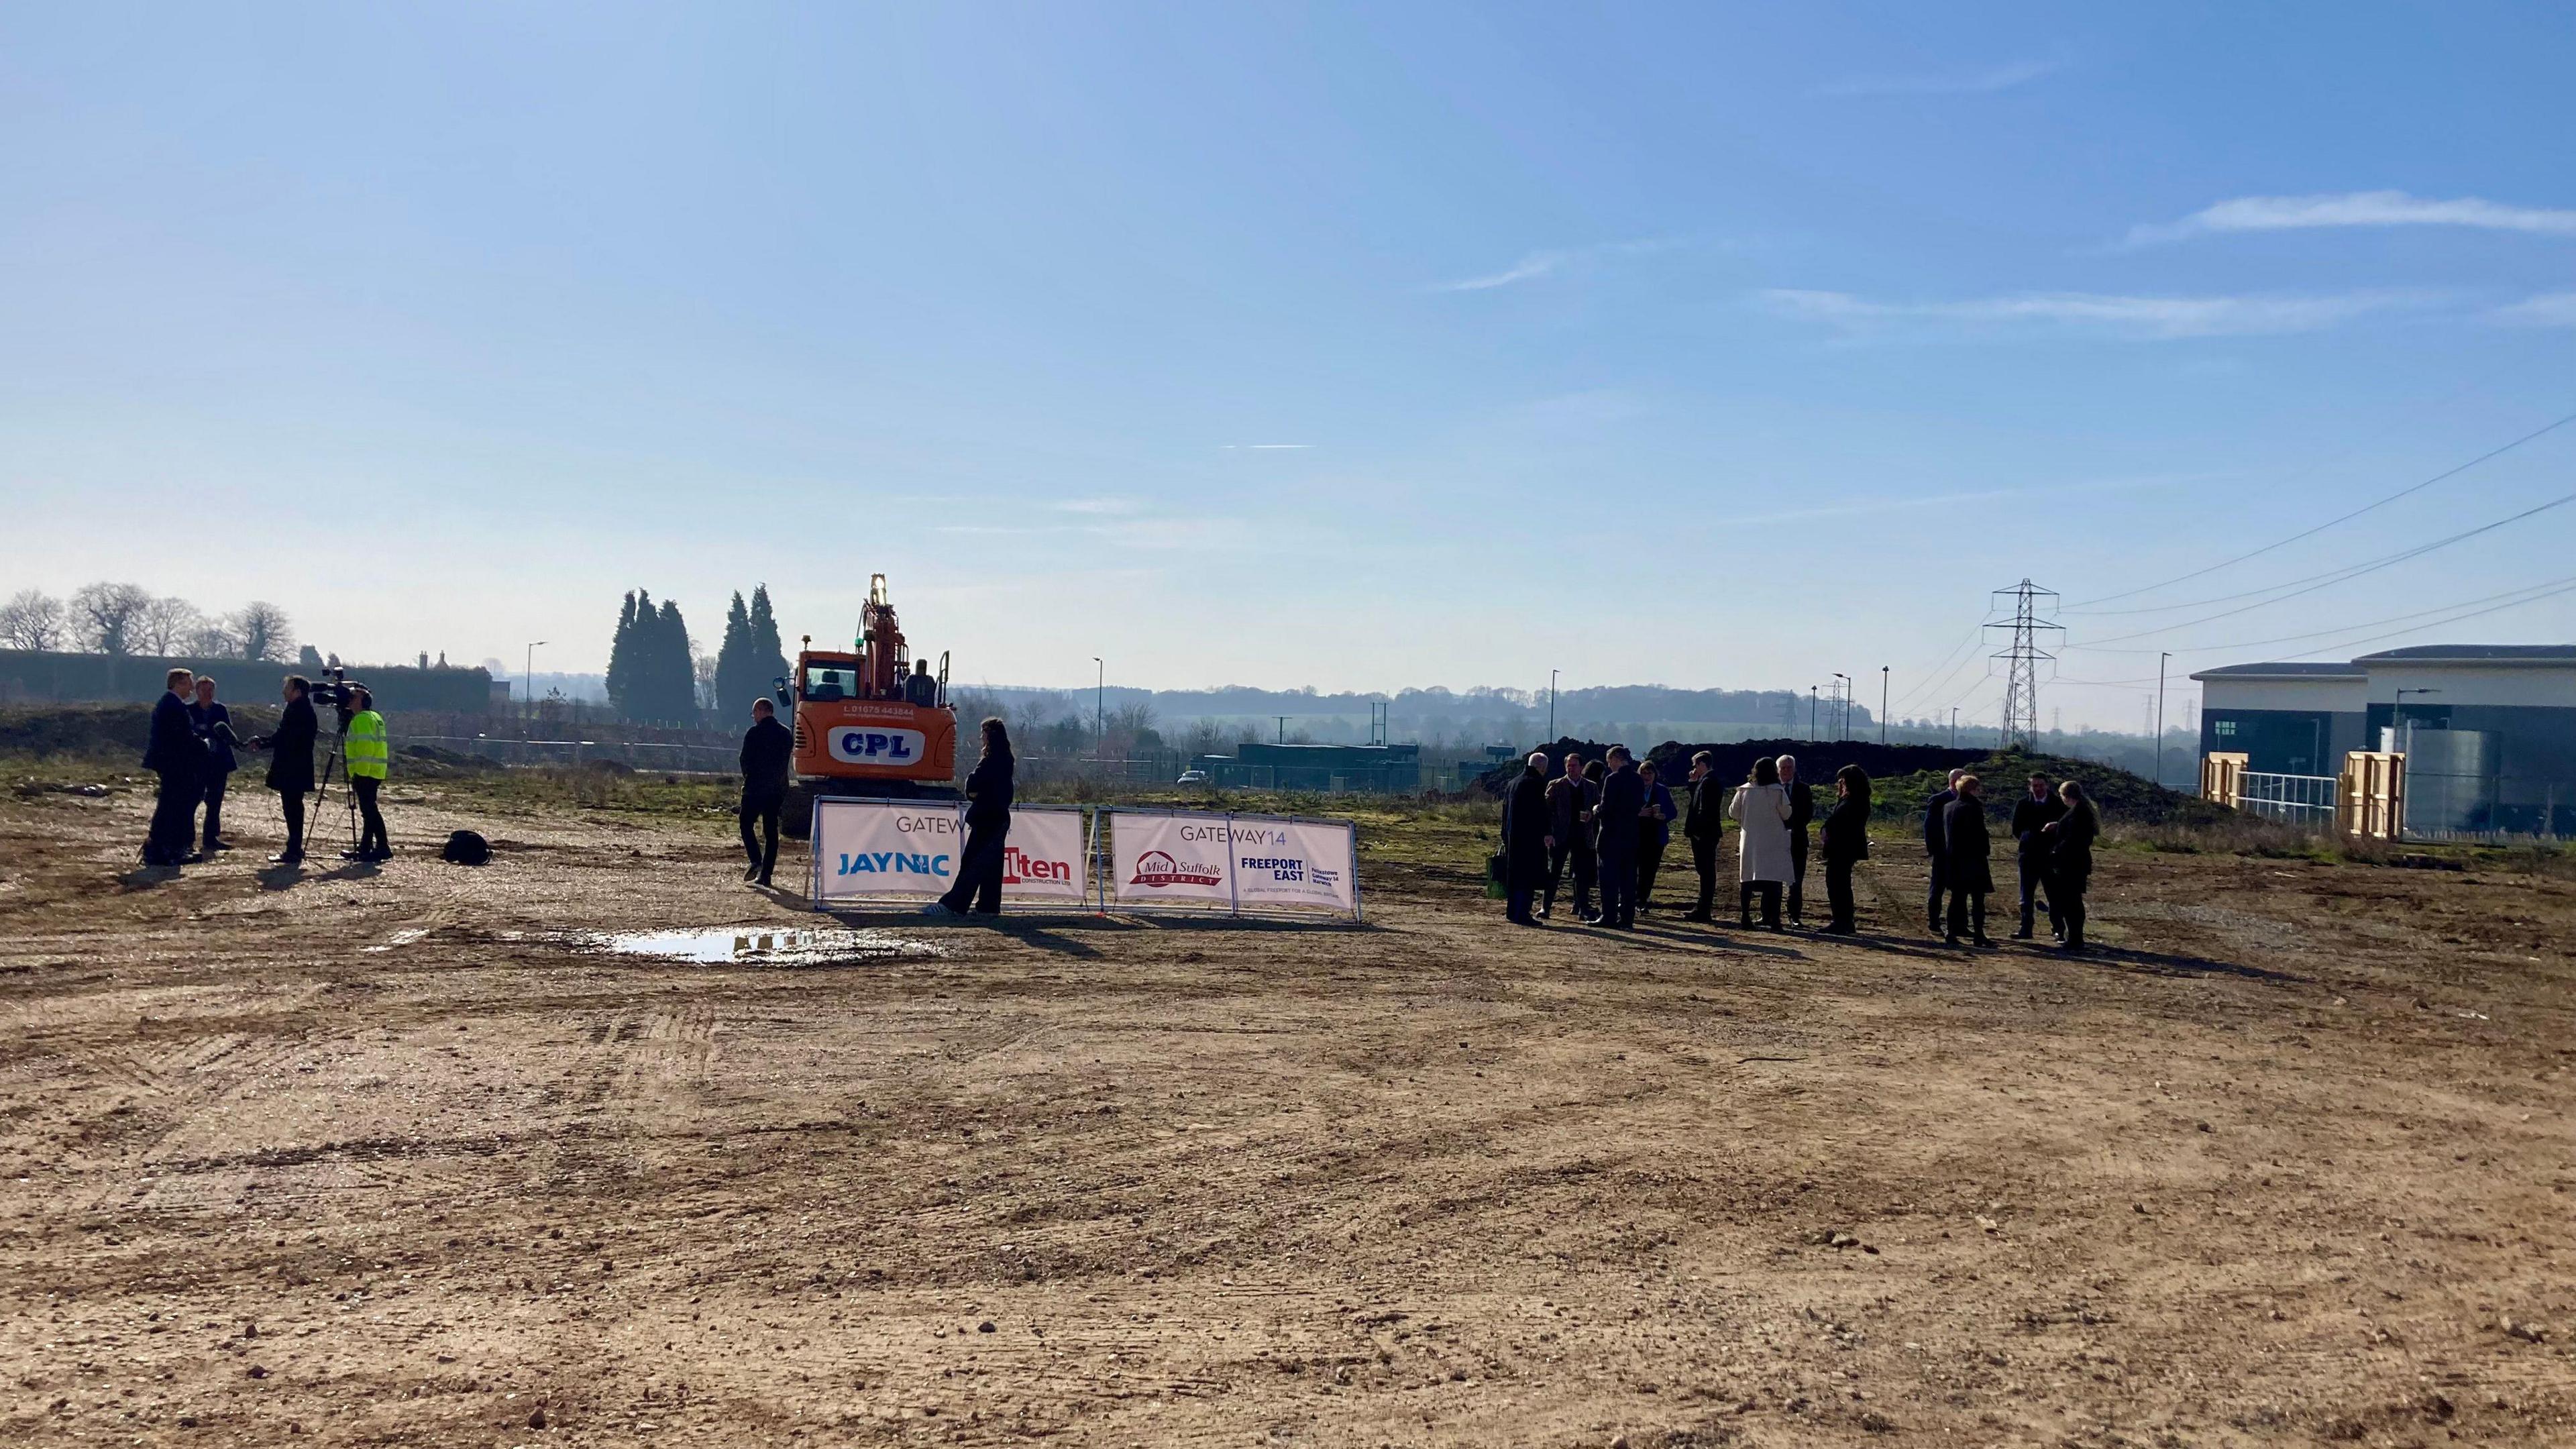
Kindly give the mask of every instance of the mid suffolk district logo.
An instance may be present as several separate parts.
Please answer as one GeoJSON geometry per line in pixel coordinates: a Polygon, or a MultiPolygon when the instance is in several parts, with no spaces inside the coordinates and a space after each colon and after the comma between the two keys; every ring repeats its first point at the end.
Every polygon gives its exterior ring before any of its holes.
{"type": "Polygon", "coordinates": [[[1194,862],[1178,862],[1169,854],[1160,850],[1147,850],[1139,856],[1131,884],[1153,887],[1163,887],[1183,885],[1211,886],[1222,882],[1221,867],[1213,864],[1194,862]]]}

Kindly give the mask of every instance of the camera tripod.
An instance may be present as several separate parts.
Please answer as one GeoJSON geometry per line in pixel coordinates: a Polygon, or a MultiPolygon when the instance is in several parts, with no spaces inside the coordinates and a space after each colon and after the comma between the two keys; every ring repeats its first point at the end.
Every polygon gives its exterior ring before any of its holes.
{"type": "Polygon", "coordinates": [[[334,769],[338,770],[342,782],[348,848],[354,851],[359,841],[358,809],[354,791],[348,784],[345,750],[349,716],[344,713],[339,716],[339,724],[326,751],[317,780],[312,820],[317,825],[326,803],[334,769]]]}

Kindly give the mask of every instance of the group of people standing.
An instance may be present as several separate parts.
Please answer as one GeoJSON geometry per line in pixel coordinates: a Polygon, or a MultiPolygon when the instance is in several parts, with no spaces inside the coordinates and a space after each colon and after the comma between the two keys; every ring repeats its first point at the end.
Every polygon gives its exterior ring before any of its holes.
{"type": "MultiPolygon", "coordinates": [[[[234,732],[228,708],[217,699],[217,680],[180,667],[168,670],[165,693],[155,703],[143,766],[158,775],[157,801],[141,856],[146,866],[169,867],[199,863],[208,855],[234,848],[223,835],[222,820],[230,776],[240,768],[235,749],[272,752],[264,786],[279,795],[287,833],[284,851],[268,858],[273,864],[296,865],[304,860],[305,797],[316,789],[314,753],[320,730],[307,679],[287,675],[280,686],[283,704],[278,725],[270,734],[243,739],[234,732]],[[196,817],[203,806],[202,835],[196,817]]],[[[347,858],[379,862],[392,854],[376,795],[388,773],[390,754],[384,721],[363,688],[352,686],[344,755],[350,786],[363,818],[362,836],[347,858]]]]}
{"type": "MultiPolygon", "coordinates": [[[[2053,936],[2070,952],[2084,951],[2085,899],[2092,868],[2092,847],[2101,829],[2097,810],[2078,781],[2052,782],[2047,775],[2029,775],[2027,796],[2016,803],[2010,825],[2016,844],[2019,916],[2015,939],[2032,939],[2038,912],[2046,912],[2053,936]]],[[[1995,945],[1985,932],[1986,898],[1994,889],[1990,858],[1991,842],[1979,776],[1954,768],[1947,788],[1928,799],[1923,830],[1930,870],[1927,927],[1951,944],[1995,945]]]]}
{"type": "MultiPolygon", "coordinates": [[[[1553,917],[1556,899],[1572,874],[1572,914],[1583,923],[1630,930],[1639,911],[1650,910],[1652,890],[1676,818],[1690,847],[1700,890],[1687,920],[1713,922],[1720,841],[1728,818],[1739,823],[1739,922],[1750,928],[1757,900],[1765,927],[1781,929],[1784,899],[1790,924],[1803,925],[1804,884],[1815,814],[1813,791],[1798,779],[1794,756],[1759,758],[1745,781],[1730,789],[1714,777],[1710,751],[1692,756],[1685,803],[1678,804],[1652,760],[1637,762],[1626,745],[1612,745],[1602,760],[1587,763],[1571,751],[1553,764],[1544,752],[1532,753],[1505,806],[1503,868],[1509,919],[1528,926],[1553,917]]],[[[1850,866],[1867,855],[1869,776],[1855,764],[1836,772],[1837,803],[1822,828],[1833,933],[1854,932],[1850,866]]]]}
{"type": "MultiPolygon", "coordinates": [[[[1713,922],[1722,835],[1728,819],[1738,824],[1738,924],[1776,930],[1804,924],[1804,883],[1813,847],[1824,861],[1829,934],[1857,933],[1852,867],[1869,856],[1872,779],[1857,763],[1835,771],[1833,806],[1818,822],[1815,797],[1792,755],[1757,758],[1742,783],[1727,786],[1714,777],[1711,751],[1693,755],[1683,804],[1657,779],[1654,761],[1637,762],[1625,745],[1612,745],[1601,760],[1588,763],[1571,750],[1553,763],[1545,752],[1532,753],[1506,801],[1501,866],[1509,920],[1532,927],[1549,918],[1570,872],[1573,916],[1583,923],[1629,930],[1649,902],[1672,820],[1680,819],[1698,878],[1698,900],[1683,920],[1713,922]]],[[[2100,819],[2079,783],[2032,775],[2030,794],[2011,819],[2020,864],[2021,939],[2032,937],[2035,910],[2046,910],[2052,931],[2070,952],[2084,950],[2085,893],[2100,819]]],[[[1985,898],[1991,892],[1990,839],[1977,776],[1954,769],[1947,788],[1928,801],[1923,834],[1932,866],[1928,923],[1951,944],[1993,945],[1984,932],[1985,898]]]]}

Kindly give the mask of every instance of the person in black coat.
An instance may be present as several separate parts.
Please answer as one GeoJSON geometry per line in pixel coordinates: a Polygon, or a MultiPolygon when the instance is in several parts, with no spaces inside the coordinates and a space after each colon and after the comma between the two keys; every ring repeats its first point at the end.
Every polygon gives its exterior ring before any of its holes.
{"type": "Polygon", "coordinates": [[[2017,864],[2019,899],[2019,922],[2014,939],[2030,939],[2034,931],[2035,896],[2046,907],[2054,930],[2062,936],[2055,907],[2045,885],[2051,841],[2045,828],[2066,812],[2047,775],[2035,773],[2029,777],[2029,794],[2015,803],[2011,826],[2017,845],[2017,864]]]}
{"type": "Polygon", "coordinates": [[[1705,923],[1712,922],[1719,853],[1727,792],[1713,776],[1713,754],[1704,750],[1693,754],[1688,779],[1688,796],[1683,818],[1683,834],[1690,844],[1699,887],[1696,905],[1683,919],[1705,923]]]}
{"type": "Polygon", "coordinates": [[[1981,794],[1981,780],[1973,775],[1963,775],[1956,785],[1956,797],[1944,810],[1945,873],[1950,896],[1946,936],[1947,944],[1958,945],[1964,932],[1979,946],[1992,946],[1984,927],[1986,896],[1991,892],[1990,841],[1981,794]]]}
{"type": "Polygon", "coordinates": [[[298,674],[284,678],[281,690],[284,703],[277,729],[269,735],[246,741],[247,748],[274,752],[264,784],[279,795],[287,834],[286,849],[269,859],[278,865],[299,865],[304,859],[305,796],[315,788],[314,751],[318,735],[318,718],[309,697],[310,683],[298,674]]]}
{"type": "Polygon", "coordinates": [[[1546,796],[1550,812],[1550,874],[1542,889],[1538,916],[1552,918],[1553,903],[1570,862],[1574,878],[1574,913],[1578,920],[1592,919],[1593,849],[1590,840],[1593,804],[1597,802],[1597,790],[1584,778],[1584,762],[1570,750],[1561,761],[1563,773],[1547,785],[1546,796]]]}
{"type": "Polygon", "coordinates": [[[1927,909],[1927,927],[1932,934],[1941,934],[1945,931],[1944,898],[1947,887],[1947,855],[1944,834],[1947,807],[1957,800],[1957,784],[1968,773],[1962,768],[1954,768],[1948,774],[1949,788],[1931,795],[1926,802],[1923,832],[1929,867],[1930,882],[1927,909]]]}
{"type": "Polygon", "coordinates": [[[1595,811],[1595,843],[1602,924],[1614,929],[1633,929],[1635,922],[1635,897],[1641,818],[1646,798],[1645,788],[1627,747],[1615,744],[1607,751],[1607,767],[1595,811]]]}
{"type": "Polygon", "coordinates": [[[230,773],[239,768],[234,746],[238,742],[232,730],[227,707],[216,700],[217,682],[212,676],[198,676],[194,682],[194,697],[189,707],[192,724],[204,753],[200,790],[204,813],[201,848],[208,853],[232,849],[220,836],[221,815],[230,773]]]}
{"type": "Polygon", "coordinates": [[[2047,889],[2054,922],[2061,928],[2064,950],[2081,953],[2085,948],[2084,929],[2087,915],[2085,897],[2092,865],[2092,846],[2099,833],[2099,814],[2077,781],[2069,780],[2059,790],[2066,813],[2046,827],[2049,840],[2050,876],[2047,889]]]}
{"type": "Polygon", "coordinates": [[[780,821],[787,793],[794,745],[792,732],[775,718],[775,705],[763,696],[752,703],[752,723],[743,737],[739,758],[744,785],[738,812],[741,839],[748,859],[744,881],[771,886],[778,848],[780,821]],[[755,838],[755,825],[765,833],[765,841],[755,838]]]}
{"type": "Polygon", "coordinates": [[[968,838],[960,857],[956,882],[944,896],[925,910],[930,914],[962,915],[971,910],[984,914],[999,914],[1006,845],[1014,793],[1015,760],[1003,720],[987,717],[981,724],[983,754],[966,782],[968,838]]]}
{"type": "Polygon", "coordinates": [[[1539,923],[1533,914],[1533,899],[1549,879],[1551,812],[1547,798],[1547,757],[1542,753],[1532,753],[1506,802],[1503,825],[1507,919],[1516,924],[1534,926],[1539,923]]]}
{"type": "Polygon", "coordinates": [[[167,671],[165,693],[154,703],[147,748],[140,764],[158,775],[156,805],[141,855],[148,866],[175,866],[203,859],[191,851],[194,811],[203,782],[205,752],[189,711],[193,685],[192,671],[182,668],[167,671]]]}
{"type": "Polygon", "coordinates": [[[1832,934],[1855,934],[1857,930],[1852,875],[1854,863],[1868,857],[1868,826],[1871,810],[1871,780],[1858,764],[1846,764],[1836,773],[1837,804],[1822,822],[1821,841],[1831,922],[1823,929],[1832,934]]]}
{"type": "Polygon", "coordinates": [[[1786,913],[1791,926],[1803,926],[1803,883],[1810,855],[1810,827],[1815,810],[1812,788],[1799,778],[1796,757],[1784,754],[1778,757],[1777,765],[1790,808],[1787,824],[1791,839],[1792,873],[1786,892],[1786,913]]]}

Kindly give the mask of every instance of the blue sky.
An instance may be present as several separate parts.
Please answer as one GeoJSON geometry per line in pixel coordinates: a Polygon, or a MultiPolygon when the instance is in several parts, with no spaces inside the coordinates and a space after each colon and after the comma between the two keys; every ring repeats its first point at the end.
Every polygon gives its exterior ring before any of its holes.
{"type": "MultiPolygon", "coordinates": [[[[1997,589],[2027,575],[2078,603],[2199,569],[2395,491],[2576,412],[2576,21],[2563,8],[1921,7],[560,6],[19,7],[0,17],[0,592],[118,577],[219,608],[263,596],[342,655],[509,659],[542,637],[541,668],[597,665],[624,587],[678,597],[711,648],[726,591],[768,580],[791,632],[845,633],[872,569],[890,573],[916,646],[953,650],[963,680],[1074,684],[1104,655],[1114,681],[1147,686],[1624,683],[1791,688],[1890,665],[1902,714],[1993,713],[1982,664],[1941,676],[1997,589]]],[[[2576,577],[2576,505],[2401,564],[2190,628],[2230,605],[2068,617],[2068,680],[2043,696],[2070,723],[2134,724],[2156,649],[2181,648],[2175,670],[2338,645],[2375,621],[2576,577]]],[[[2325,574],[2576,492],[2574,425],[2383,509],[2229,569],[2100,607],[2186,606],[2325,574]]],[[[2390,642],[2576,637],[2576,592],[2390,642]]]]}

